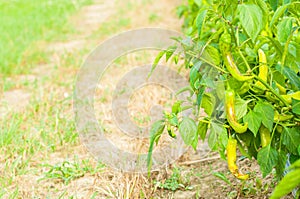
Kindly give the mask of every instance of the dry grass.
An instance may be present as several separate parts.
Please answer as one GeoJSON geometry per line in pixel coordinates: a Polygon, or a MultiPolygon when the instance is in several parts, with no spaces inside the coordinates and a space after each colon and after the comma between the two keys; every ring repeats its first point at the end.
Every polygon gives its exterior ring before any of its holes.
{"type": "MultiPolygon", "coordinates": [[[[108,8],[122,12],[122,19],[118,13],[110,12],[110,16],[105,16],[105,22],[96,20],[90,23],[94,26],[87,30],[79,24],[82,16],[93,7],[86,8],[71,20],[78,22],[78,32],[72,35],[70,42],[58,42],[48,43],[40,40],[37,45],[49,55],[49,60],[30,71],[26,78],[31,80],[23,81],[23,76],[17,76],[7,80],[3,84],[7,89],[3,90],[2,96],[7,96],[20,90],[26,90],[25,94],[20,96],[14,94],[13,97],[21,101],[25,108],[6,112],[1,119],[1,128],[6,129],[1,133],[6,136],[9,131],[14,139],[1,147],[0,159],[1,177],[1,187],[0,194],[2,198],[66,198],[70,197],[77,198],[131,198],[152,197],[154,192],[153,185],[145,175],[129,174],[115,171],[108,168],[97,168],[99,164],[78,140],[73,118],[71,97],[73,90],[73,83],[80,65],[86,56],[88,51],[94,47],[100,41],[115,33],[133,28],[149,26],[175,28],[180,30],[180,24],[176,19],[174,12],[175,2],[168,0],[147,2],[140,0],[118,1],[113,9],[110,2],[108,8]],[[77,167],[72,167],[70,171],[75,177],[67,183],[62,176],[46,176],[53,169],[67,169],[61,164],[65,162],[72,165],[80,165],[77,167]],[[89,165],[85,165],[82,161],[88,161],[89,165]],[[115,25],[120,20],[121,26],[115,25]],[[76,177],[76,174],[82,172],[80,176],[76,177]]],[[[99,106],[101,112],[98,116],[102,116],[102,123],[106,125],[110,138],[116,141],[115,137],[121,134],[115,127],[111,126],[111,110],[109,104],[114,85],[123,74],[140,64],[151,63],[156,55],[155,51],[148,54],[137,54],[129,55],[117,63],[117,67],[112,67],[113,78],[108,74],[103,78],[101,83],[102,87],[96,92],[101,95],[106,94],[105,99],[100,97],[101,102],[96,102],[95,107],[99,106]]],[[[143,126],[149,126],[148,116],[153,103],[166,106],[171,102],[169,91],[161,87],[149,86],[138,90],[129,100],[130,115],[133,121],[143,126]]],[[[141,152],[147,152],[148,139],[133,139],[127,136],[121,139],[119,145],[130,151],[141,152]]],[[[10,102],[8,106],[16,108],[12,100],[5,100],[10,102]]],[[[88,17],[100,17],[96,15],[88,17]]]]}

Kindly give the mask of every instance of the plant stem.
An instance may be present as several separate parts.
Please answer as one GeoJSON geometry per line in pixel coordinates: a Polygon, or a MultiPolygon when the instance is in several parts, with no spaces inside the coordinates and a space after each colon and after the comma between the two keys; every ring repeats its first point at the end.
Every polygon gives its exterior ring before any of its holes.
{"type": "Polygon", "coordinates": [[[264,86],[268,88],[280,101],[282,101],[285,106],[288,107],[290,106],[288,102],[279,94],[268,84],[263,80],[257,76],[255,75],[254,74],[254,78],[261,82],[264,86]]]}
{"type": "Polygon", "coordinates": [[[219,71],[225,73],[229,73],[227,72],[221,68],[219,67],[207,60],[202,57],[197,56],[196,54],[190,51],[189,51],[187,52],[186,53],[196,58],[201,60],[202,61],[203,61],[208,64],[215,68],[219,71]]]}
{"type": "Polygon", "coordinates": [[[246,59],[240,50],[239,48],[238,51],[243,60],[246,65],[248,71],[246,72],[251,72],[251,69],[246,59]]]}
{"type": "Polygon", "coordinates": [[[281,65],[284,66],[286,58],[288,51],[288,47],[290,42],[293,37],[293,34],[291,34],[288,39],[286,43],[285,44],[284,50],[281,62],[281,65]]]}

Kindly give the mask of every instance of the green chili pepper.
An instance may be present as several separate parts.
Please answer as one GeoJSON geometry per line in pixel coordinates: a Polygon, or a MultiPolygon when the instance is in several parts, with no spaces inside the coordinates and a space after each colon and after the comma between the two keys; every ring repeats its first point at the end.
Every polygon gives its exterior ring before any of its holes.
{"type": "Polygon", "coordinates": [[[262,124],[259,130],[261,141],[262,148],[263,147],[265,147],[270,144],[271,140],[270,132],[269,129],[268,129],[263,125],[262,124]]]}

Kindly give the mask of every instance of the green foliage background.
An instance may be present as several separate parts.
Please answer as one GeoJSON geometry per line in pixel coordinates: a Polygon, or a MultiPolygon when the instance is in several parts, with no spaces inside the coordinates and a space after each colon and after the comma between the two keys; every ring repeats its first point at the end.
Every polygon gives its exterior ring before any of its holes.
{"type": "MultiPolygon", "coordinates": [[[[222,158],[226,159],[225,150],[227,145],[228,135],[233,135],[238,141],[239,149],[244,156],[256,159],[265,178],[275,167],[278,180],[282,178],[288,153],[292,162],[300,158],[300,31],[300,2],[289,0],[280,1],[268,0],[249,0],[243,1],[223,0],[219,1],[207,0],[189,0],[187,4],[179,7],[177,11],[179,16],[184,18],[184,31],[187,37],[175,39],[178,44],[160,53],[154,64],[153,69],[161,58],[165,55],[168,61],[172,56],[176,64],[180,57],[184,57],[184,66],[190,70],[190,87],[181,90],[189,90],[192,96],[185,102],[190,104],[185,108],[182,102],[175,103],[171,113],[165,113],[165,119],[159,123],[161,130],[165,124],[173,131],[179,130],[181,136],[186,144],[196,148],[198,140],[208,138],[208,143],[211,148],[220,152],[222,158]],[[224,91],[230,88],[235,91],[236,97],[234,106],[238,123],[248,123],[248,129],[244,134],[236,133],[227,121],[227,117],[224,113],[224,91]],[[239,81],[233,77],[232,73],[228,68],[224,59],[226,55],[231,55],[240,73],[245,76],[253,76],[253,80],[239,81]],[[267,58],[267,82],[259,78],[260,65],[258,54],[259,49],[263,51],[267,58]],[[270,132],[271,140],[266,147],[261,147],[261,129],[265,127],[270,132]],[[222,35],[230,33],[228,50],[224,52],[222,35]],[[189,117],[183,117],[179,112],[192,107],[194,115],[189,117]],[[202,108],[205,112],[206,116],[199,115],[202,108]],[[263,88],[257,87],[258,83],[262,84],[263,88]],[[177,48],[179,54],[174,53],[177,48]]],[[[158,132],[152,129],[151,143],[157,142],[163,131],[158,132]]]]}

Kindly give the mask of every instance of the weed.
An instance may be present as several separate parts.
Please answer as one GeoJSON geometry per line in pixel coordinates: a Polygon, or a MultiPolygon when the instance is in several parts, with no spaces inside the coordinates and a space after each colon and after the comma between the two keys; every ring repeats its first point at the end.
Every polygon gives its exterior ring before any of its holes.
{"type": "Polygon", "coordinates": [[[181,188],[185,188],[185,184],[184,186],[181,182],[181,173],[179,168],[174,167],[173,171],[172,169],[172,173],[170,177],[163,182],[155,181],[154,183],[156,187],[163,189],[175,191],[181,188]]]}
{"type": "Polygon", "coordinates": [[[96,173],[101,171],[104,167],[103,163],[98,163],[95,167],[91,164],[89,160],[85,160],[79,161],[76,157],[74,162],[67,161],[67,160],[61,163],[54,165],[47,164],[43,165],[45,167],[50,169],[48,171],[44,173],[45,176],[39,180],[54,179],[62,180],[65,184],[69,184],[71,180],[79,178],[83,176],[87,173],[89,173],[92,175],[96,173]]]}

